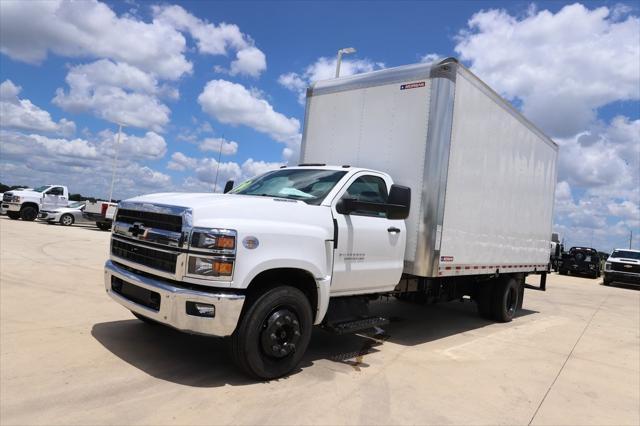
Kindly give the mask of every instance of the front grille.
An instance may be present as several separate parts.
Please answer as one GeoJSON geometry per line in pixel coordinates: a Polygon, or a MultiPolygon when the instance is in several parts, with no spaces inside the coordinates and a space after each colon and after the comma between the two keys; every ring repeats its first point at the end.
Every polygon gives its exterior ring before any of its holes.
{"type": "Polygon", "coordinates": [[[125,281],[117,277],[113,276],[111,278],[111,287],[114,292],[133,302],[159,312],[161,300],[160,294],[132,284],[125,281]]]}
{"type": "Polygon", "coordinates": [[[616,263],[612,262],[611,265],[612,270],[615,271],[631,273],[640,273],[640,264],[634,264],[634,265],[615,262],[616,263]],[[626,267],[626,266],[630,266],[631,267],[626,267]]]}
{"type": "Polygon", "coordinates": [[[12,194],[10,193],[4,193],[3,196],[3,201],[6,202],[10,202],[12,198],[12,194]]]}
{"type": "Polygon", "coordinates": [[[163,251],[159,251],[152,248],[131,244],[118,240],[112,238],[111,252],[114,256],[158,270],[171,273],[175,273],[178,253],[168,253],[163,251]]]}
{"type": "Polygon", "coordinates": [[[146,228],[152,228],[166,230],[174,232],[182,232],[182,217],[180,216],[161,213],[142,211],[120,208],[117,212],[116,220],[119,222],[135,224],[133,223],[141,223],[146,228]]]}

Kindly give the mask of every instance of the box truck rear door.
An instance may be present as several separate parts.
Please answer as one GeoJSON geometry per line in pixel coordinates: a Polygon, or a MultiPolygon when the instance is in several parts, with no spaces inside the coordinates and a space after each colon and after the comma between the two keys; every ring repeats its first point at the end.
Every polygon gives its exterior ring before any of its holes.
{"type": "Polygon", "coordinates": [[[398,282],[402,273],[406,234],[404,220],[388,220],[384,212],[356,211],[345,214],[338,213],[335,206],[342,197],[377,203],[387,203],[387,183],[382,177],[371,174],[355,174],[334,200],[332,204],[332,211],[336,221],[338,241],[334,253],[334,266],[330,292],[334,295],[342,295],[392,290],[398,282]]]}

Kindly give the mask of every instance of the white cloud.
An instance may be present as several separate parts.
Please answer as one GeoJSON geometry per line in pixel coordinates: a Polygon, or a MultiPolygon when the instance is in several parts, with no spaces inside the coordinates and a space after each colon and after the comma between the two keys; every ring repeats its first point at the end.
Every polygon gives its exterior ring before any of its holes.
{"type": "Polygon", "coordinates": [[[10,80],[6,80],[0,84],[0,127],[17,129],[29,131],[59,134],[66,136],[72,135],[75,131],[75,122],[63,118],[57,123],[53,121],[49,112],[41,109],[35,105],[28,99],[20,99],[18,96],[21,90],[21,86],[17,86],[10,80]]]}
{"type": "Polygon", "coordinates": [[[420,60],[421,63],[432,64],[439,62],[443,59],[440,55],[434,53],[430,53],[421,57],[420,60]]]}
{"type": "Polygon", "coordinates": [[[297,119],[288,117],[274,110],[271,104],[261,97],[255,91],[251,91],[239,84],[223,80],[213,80],[208,82],[203,91],[198,97],[198,101],[204,111],[222,123],[233,125],[242,125],[247,126],[257,131],[268,135],[275,140],[286,144],[289,149],[298,149],[301,137],[300,132],[300,123],[297,119]]]}
{"type": "Polygon", "coordinates": [[[72,67],[66,77],[66,81],[69,86],[68,93],[59,87],[52,102],[66,110],[74,113],[89,112],[100,118],[132,127],[145,128],[160,132],[169,121],[170,109],[159,101],[156,95],[163,89],[159,88],[157,80],[152,76],[126,63],[117,63],[104,59],[90,63],[72,67]]]}
{"type": "MultiPolygon", "coordinates": [[[[121,158],[126,158],[130,160],[156,160],[164,157],[167,150],[167,145],[163,137],[155,132],[150,131],[141,136],[129,135],[123,132],[121,136],[120,145],[118,155],[121,158]]],[[[110,130],[104,130],[98,134],[100,150],[105,157],[110,158],[114,157],[114,148],[117,142],[117,133],[110,130]]]]}
{"type": "Polygon", "coordinates": [[[577,3],[564,7],[556,13],[531,9],[527,15],[521,18],[510,15],[505,10],[488,10],[475,13],[468,22],[468,29],[460,32],[455,49],[463,60],[470,62],[473,71],[508,98],[521,100],[524,114],[554,137],[568,137],[585,130],[596,118],[596,109],[615,101],[640,99],[640,21],[637,16],[621,15],[619,8],[615,18],[607,7],[602,7],[591,10],[577,3]]]}
{"type": "Polygon", "coordinates": [[[175,80],[192,70],[192,64],[185,58],[186,42],[184,36],[172,26],[160,20],[147,23],[128,15],[118,16],[106,4],[93,0],[74,2],[59,0],[3,1],[0,17],[0,51],[14,59],[30,63],[41,63],[50,52],[63,56],[77,57],[109,58],[119,61],[126,62],[145,71],[153,73],[163,78],[175,80]]]}
{"type": "MultiPolygon", "coordinates": [[[[313,83],[317,81],[335,78],[336,65],[337,59],[333,58],[320,57],[316,62],[307,66],[304,71],[300,73],[292,72],[280,75],[278,82],[284,87],[298,94],[298,101],[303,105],[305,98],[305,90],[313,83]]],[[[369,72],[386,67],[383,62],[373,62],[367,59],[345,59],[341,60],[340,77],[369,72]]]]}
{"type": "Polygon", "coordinates": [[[213,158],[197,158],[189,157],[180,152],[175,152],[167,166],[169,169],[177,171],[191,171],[193,175],[186,177],[182,185],[185,190],[209,191],[213,190],[217,174],[217,183],[216,190],[221,191],[227,180],[234,180],[237,184],[245,180],[278,168],[283,164],[276,162],[271,162],[257,161],[250,158],[241,164],[234,162],[223,162],[219,163],[213,158]]]}
{"type": "MultiPolygon", "coordinates": [[[[33,187],[46,182],[56,182],[70,186],[71,191],[89,195],[106,197],[111,180],[113,151],[115,136],[105,130],[92,139],[75,139],[53,138],[40,135],[0,130],[0,139],[2,143],[2,157],[0,161],[0,170],[3,182],[26,184],[33,187]]],[[[160,152],[165,151],[164,142],[159,135],[150,132],[141,137],[124,135],[117,166],[115,193],[116,198],[124,198],[144,193],[171,190],[173,186],[170,176],[160,171],[155,170],[136,161],[145,159],[158,158],[160,152]]]]}
{"type": "Polygon", "coordinates": [[[224,155],[235,155],[238,150],[238,143],[234,141],[229,141],[223,138],[206,138],[200,143],[199,148],[202,151],[209,151],[220,152],[224,155]]]}
{"type": "Polygon", "coordinates": [[[254,77],[258,77],[266,68],[266,57],[262,51],[254,47],[248,47],[237,52],[237,59],[232,62],[229,73],[232,75],[244,74],[254,77]]]}
{"type": "Polygon", "coordinates": [[[156,20],[172,26],[180,31],[187,32],[194,38],[201,54],[226,55],[231,51],[236,51],[236,57],[228,71],[222,67],[216,67],[217,71],[226,72],[232,75],[242,74],[257,78],[266,68],[266,58],[263,52],[256,47],[253,40],[247,35],[241,32],[238,25],[223,23],[216,25],[195,17],[180,6],[172,5],[170,6],[152,6],[154,14],[156,20]]]}

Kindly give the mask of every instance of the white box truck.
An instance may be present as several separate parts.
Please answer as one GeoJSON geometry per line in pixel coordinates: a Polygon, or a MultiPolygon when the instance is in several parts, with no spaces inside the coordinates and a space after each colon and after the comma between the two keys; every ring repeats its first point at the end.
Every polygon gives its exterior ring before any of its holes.
{"type": "Polygon", "coordinates": [[[110,256],[105,267],[105,289],[111,297],[142,320],[162,323],[186,332],[228,337],[235,362],[248,374],[261,379],[277,378],[293,371],[304,356],[314,324],[339,333],[356,332],[385,324],[388,320],[369,314],[368,301],[383,295],[445,302],[467,296],[476,301],[480,315],[501,322],[511,321],[522,304],[526,274],[540,273],[542,290],[548,268],[558,146],[456,60],[449,59],[435,65],[418,64],[320,82],[308,90],[301,166],[285,167],[248,180],[226,194],[151,194],[120,202],[113,227],[110,256]]]}

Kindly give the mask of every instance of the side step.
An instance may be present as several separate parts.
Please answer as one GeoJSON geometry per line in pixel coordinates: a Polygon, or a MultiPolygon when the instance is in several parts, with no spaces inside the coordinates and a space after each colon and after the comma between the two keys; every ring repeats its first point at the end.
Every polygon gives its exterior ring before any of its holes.
{"type": "Polygon", "coordinates": [[[389,324],[389,319],[381,317],[368,317],[355,320],[341,322],[328,324],[324,327],[330,331],[339,335],[350,334],[380,326],[389,324]]]}

